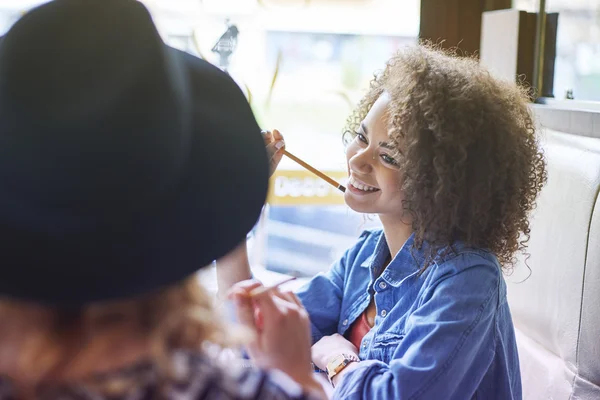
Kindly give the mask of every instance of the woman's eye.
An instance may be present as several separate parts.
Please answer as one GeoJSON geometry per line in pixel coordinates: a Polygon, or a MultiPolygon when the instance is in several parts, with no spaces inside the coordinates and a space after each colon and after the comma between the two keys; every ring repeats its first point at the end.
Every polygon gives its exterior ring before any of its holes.
{"type": "Polygon", "coordinates": [[[362,133],[358,132],[356,134],[357,139],[362,142],[366,144],[367,143],[368,143],[367,139],[366,138],[362,133]]]}
{"type": "Polygon", "coordinates": [[[395,159],[390,156],[386,154],[382,154],[381,157],[382,160],[386,163],[393,166],[397,166],[398,164],[398,163],[395,159]]]}

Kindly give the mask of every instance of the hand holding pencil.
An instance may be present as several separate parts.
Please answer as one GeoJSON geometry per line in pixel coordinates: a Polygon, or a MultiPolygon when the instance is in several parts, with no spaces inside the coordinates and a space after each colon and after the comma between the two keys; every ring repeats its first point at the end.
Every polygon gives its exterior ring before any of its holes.
{"type": "Polygon", "coordinates": [[[235,303],[236,315],[239,323],[254,333],[254,339],[245,345],[247,351],[256,366],[267,369],[280,369],[306,389],[317,390],[323,389],[315,379],[311,366],[311,346],[310,323],[308,315],[298,298],[290,292],[276,290],[284,281],[269,287],[265,287],[257,281],[250,280],[237,283],[230,291],[229,298],[235,303]]]}
{"type": "Polygon", "coordinates": [[[271,131],[262,131],[263,137],[265,144],[269,160],[270,170],[270,176],[274,173],[285,152],[285,144],[282,134],[277,130],[271,131]]]}

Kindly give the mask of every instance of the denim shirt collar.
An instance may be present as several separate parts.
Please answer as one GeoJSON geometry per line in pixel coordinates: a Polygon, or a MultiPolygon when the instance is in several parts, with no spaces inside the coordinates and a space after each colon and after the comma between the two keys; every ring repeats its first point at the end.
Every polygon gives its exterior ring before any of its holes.
{"type": "MultiPolygon", "coordinates": [[[[381,278],[394,287],[398,287],[404,279],[419,271],[425,258],[423,249],[419,249],[413,248],[414,238],[414,232],[404,244],[399,252],[391,261],[386,269],[381,274],[381,278]]],[[[363,261],[359,266],[370,269],[372,281],[376,280],[379,270],[384,264],[390,254],[389,248],[383,231],[380,231],[377,243],[372,254],[363,261]]]]}

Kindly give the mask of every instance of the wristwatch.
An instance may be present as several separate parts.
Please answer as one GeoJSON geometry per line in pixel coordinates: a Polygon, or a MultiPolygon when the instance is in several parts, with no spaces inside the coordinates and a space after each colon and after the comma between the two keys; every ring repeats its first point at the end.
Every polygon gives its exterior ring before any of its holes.
{"type": "Polygon", "coordinates": [[[333,386],[333,378],[338,374],[348,365],[353,362],[359,362],[360,360],[359,358],[353,355],[349,354],[340,354],[334,358],[328,363],[326,368],[329,381],[333,386]]]}

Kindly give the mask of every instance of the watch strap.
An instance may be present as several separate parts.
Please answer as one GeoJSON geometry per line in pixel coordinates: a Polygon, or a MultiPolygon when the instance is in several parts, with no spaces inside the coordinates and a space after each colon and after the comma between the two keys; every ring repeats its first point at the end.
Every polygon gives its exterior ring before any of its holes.
{"type": "Polygon", "coordinates": [[[333,366],[327,366],[327,375],[330,382],[333,386],[333,378],[346,368],[346,366],[353,362],[359,362],[360,360],[359,358],[353,355],[343,353],[335,358],[342,357],[339,363],[333,366]]]}

